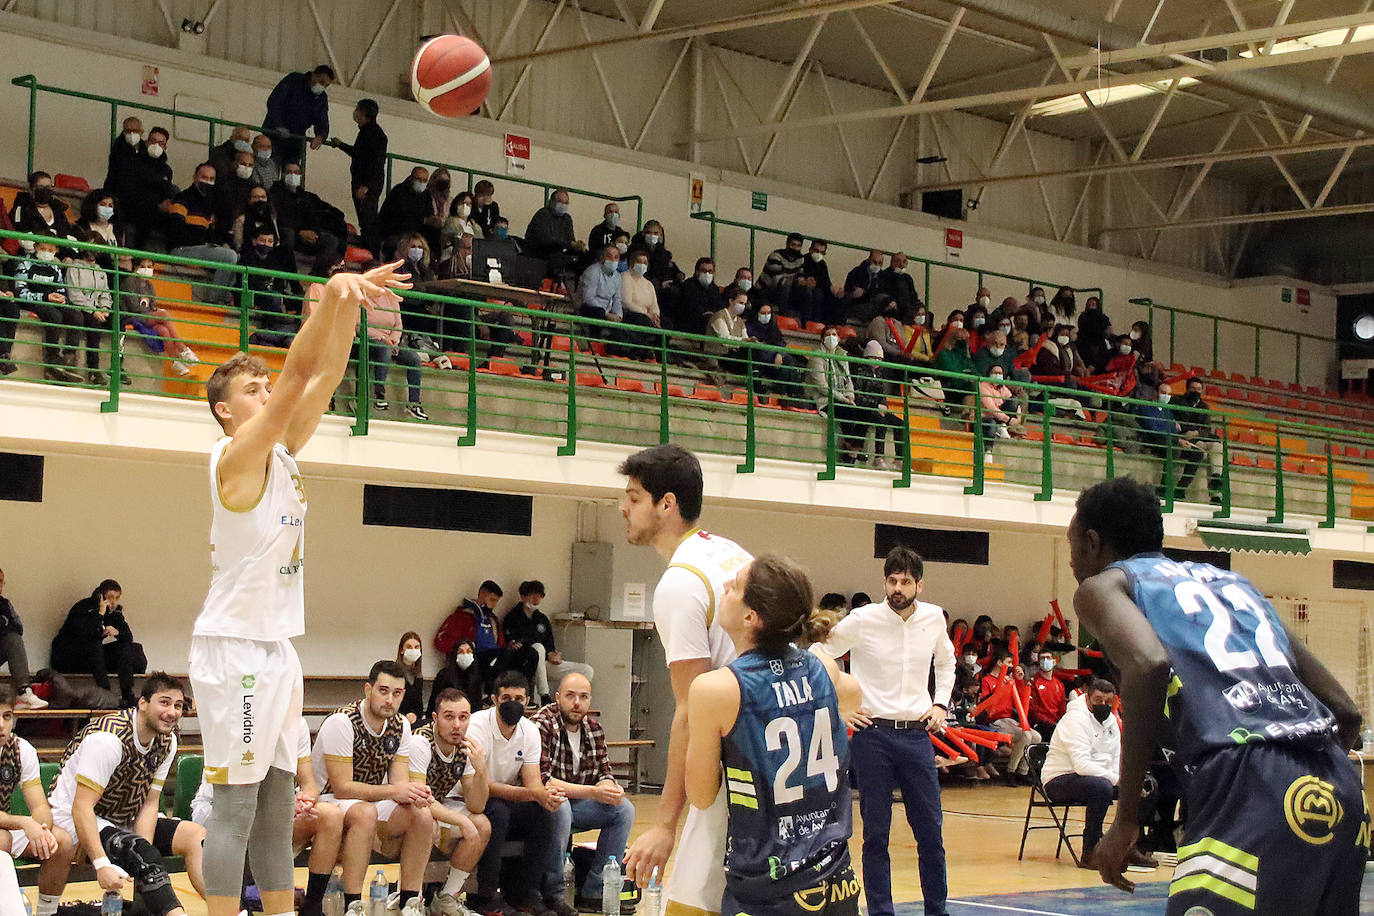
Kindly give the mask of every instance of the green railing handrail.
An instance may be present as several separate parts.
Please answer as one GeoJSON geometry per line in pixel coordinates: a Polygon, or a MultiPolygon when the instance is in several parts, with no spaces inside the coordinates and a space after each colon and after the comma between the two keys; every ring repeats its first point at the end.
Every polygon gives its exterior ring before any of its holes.
{"type": "MultiPolygon", "coordinates": [[[[118,111],[121,106],[144,112],[154,112],[206,123],[209,127],[207,152],[216,146],[216,127],[247,127],[256,131],[262,131],[261,125],[183,111],[138,100],[125,99],[47,85],[39,82],[34,74],[26,74],[12,79],[11,84],[29,90],[29,125],[26,161],[26,176],[35,170],[37,99],[39,92],[101,103],[110,106],[111,138],[118,135],[118,111]]],[[[641,195],[613,195],[591,190],[516,176],[510,176],[388,151],[386,155],[387,187],[391,187],[393,162],[447,169],[451,172],[461,172],[468,176],[468,191],[472,190],[476,176],[541,188],[541,206],[554,190],[564,190],[570,193],[615,202],[634,202],[636,206],[636,230],[642,226],[644,204],[641,195]]],[[[269,136],[303,140],[307,137],[273,131],[269,136]]]]}
{"type": "MultiPolygon", "coordinates": [[[[1333,441],[1374,446],[1374,434],[1233,411],[1199,410],[1169,404],[1165,414],[1172,419],[1191,413],[1205,416],[1213,427],[1220,426],[1223,455],[1231,447],[1227,426],[1245,420],[1274,435],[1274,518],[1284,517],[1284,437],[1301,437],[1323,445],[1326,451],[1326,518],[1335,518],[1335,473],[1331,450],[1333,441]]],[[[1106,411],[1109,444],[1114,415],[1156,402],[1018,380],[1014,385],[1042,404],[1042,479],[1037,499],[1050,499],[1054,490],[1055,455],[1050,399],[1092,396],[1106,411]]],[[[982,441],[980,377],[928,367],[915,367],[808,349],[804,356],[855,365],[879,365],[901,385],[904,421],[910,418],[910,384],[925,376],[940,380],[950,389],[974,391],[971,407],[975,420],[974,443],[982,441]]],[[[247,281],[254,277],[312,283],[324,281],[307,275],[168,255],[94,243],[60,240],[61,247],[86,249],[116,257],[148,257],[159,261],[236,274],[243,314],[251,313],[253,292],[247,281]]],[[[597,339],[600,333],[626,327],[618,322],[490,303],[446,295],[409,290],[400,292],[402,299],[422,302],[459,303],[489,311],[565,323],[562,333],[572,341],[597,339]]],[[[671,352],[701,354],[704,345],[719,345],[721,339],[705,335],[678,333],[637,325],[632,330],[652,340],[648,347],[658,354],[661,385],[658,394],[661,442],[670,438],[669,391],[666,356],[671,352]],[[695,345],[692,350],[668,349],[669,338],[695,345]]],[[[458,444],[473,445],[479,420],[476,396],[476,314],[468,329],[467,408],[465,432],[458,444]]],[[[746,353],[746,387],[753,392],[755,366],[774,353],[801,355],[796,349],[746,341],[737,343],[746,353]]],[[[576,390],[566,391],[565,441],[559,453],[574,454],[579,437],[576,390]]],[[[122,369],[115,340],[120,334],[111,333],[110,400],[101,410],[117,411],[122,369]]],[[[824,480],[834,473],[836,412],[827,410],[824,480]]],[[[892,486],[909,486],[912,474],[911,426],[905,421],[900,432],[906,446],[900,475],[892,486]]],[[[750,411],[746,410],[746,441],[740,472],[753,471],[757,441],[750,411]]],[[[358,395],[353,434],[367,434],[368,398],[358,395]]],[[[1224,491],[1220,517],[1228,515],[1232,507],[1229,460],[1223,462],[1224,491]]],[[[566,385],[577,389],[577,346],[569,346],[566,385]]],[[[367,346],[360,346],[355,379],[367,384],[367,346]]],[[[0,230],[0,238],[55,242],[48,236],[0,230]]],[[[977,496],[983,490],[983,475],[975,469],[967,491],[977,496]]],[[[1165,456],[1165,482],[1172,483],[1171,456],[1165,456]]],[[[112,317],[119,328],[119,296],[115,295],[112,317]]],[[[244,318],[241,344],[247,349],[248,318],[244,318]]],[[[1107,451],[1108,471],[1111,475],[1112,452],[1107,451]]],[[[981,457],[974,452],[973,464],[976,469],[981,457]]],[[[1060,456],[1071,464],[1080,459],[1060,456]]],[[[559,331],[547,329],[550,338],[559,331]]]]}
{"type": "MultiPolygon", "coordinates": [[[[1105,306],[1104,290],[1100,287],[1079,287],[1054,281],[1037,280],[1029,277],[961,264],[924,258],[906,252],[908,261],[925,265],[925,290],[922,300],[930,309],[930,271],[932,267],[952,269],[978,275],[978,288],[983,287],[986,276],[1026,283],[1027,290],[1037,286],[1056,289],[1065,285],[1077,292],[1094,293],[1105,306]]],[[[749,249],[749,266],[757,276],[756,257],[756,235],[760,233],[785,237],[796,230],[778,228],[723,218],[712,211],[700,211],[690,215],[691,219],[705,221],[710,224],[710,257],[716,259],[716,229],[717,225],[748,230],[750,234],[749,249]]],[[[809,234],[807,238],[833,246],[866,253],[873,250],[888,252],[903,251],[902,246],[861,244],[809,234]]]]}

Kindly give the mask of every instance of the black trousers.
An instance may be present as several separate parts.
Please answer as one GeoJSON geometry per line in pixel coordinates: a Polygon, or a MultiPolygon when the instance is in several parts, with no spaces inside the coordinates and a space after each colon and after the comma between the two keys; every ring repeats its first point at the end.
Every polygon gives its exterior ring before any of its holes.
{"type": "Polygon", "coordinates": [[[493,796],[489,798],[484,812],[491,824],[491,837],[476,869],[478,894],[488,900],[505,884],[503,895],[514,904],[541,897],[552,835],[552,814],[535,802],[510,802],[493,796]],[[518,887],[514,881],[502,882],[502,848],[508,839],[523,841],[524,852],[510,874],[520,876],[518,887]]]}
{"type": "Polygon", "coordinates": [[[518,670],[532,684],[539,657],[537,650],[530,646],[525,646],[519,649],[502,648],[475,650],[475,661],[482,675],[484,696],[493,693],[492,686],[498,675],[508,670],[518,670]]]}
{"type": "Polygon", "coordinates": [[[140,653],[134,642],[118,640],[108,644],[93,642],[73,644],[66,643],[54,644],[51,661],[53,669],[64,674],[92,674],[97,686],[110,689],[109,672],[114,669],[119,680],[121,697],[126,700],[134,695],[134,677],[137,657],[140,653]]]}
{"type": "Polygon", "coordinates": [[[364,246],[377,255],[381,238],[377,237],[377,222],[381,192],[381,188],[368,186],[366,193],[361,197],[357,197],[355,185],[353,198],[357,220],[357,227],[364,246]]]}

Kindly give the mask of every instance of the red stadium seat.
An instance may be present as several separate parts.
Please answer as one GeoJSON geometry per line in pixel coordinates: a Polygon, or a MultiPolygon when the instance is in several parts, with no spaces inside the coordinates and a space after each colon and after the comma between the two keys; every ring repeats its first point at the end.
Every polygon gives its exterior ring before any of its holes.
{"type": "Polygon", "coordinates": [[[782,331],[796,331],[800,330],[800,323],[794,318],[784,315],[778,315],[776,318],[778,328],[782,331]]]}
{"type": "Polygon", "coordinates": [[[82,177],[63,173],[59,173],[54,176],[53,181],[56,188],[88,193],[91,189],[87,180],[82,177]]]}
{"type": "Polygon", "coordinates": [[[622,377],[618,377],[615,381],[615,389],[630,392],[645,392],[646,389],[643,381],[638,379],[622,377]]]}

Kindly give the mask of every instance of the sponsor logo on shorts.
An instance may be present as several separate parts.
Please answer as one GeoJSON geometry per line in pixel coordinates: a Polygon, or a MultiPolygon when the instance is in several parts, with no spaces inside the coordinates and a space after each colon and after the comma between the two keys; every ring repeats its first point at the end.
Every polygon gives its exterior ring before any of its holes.
{"type": "Polygon", "coordinates": [[[246,690],[253,689],[257,680],[254,675],[244,675],[241,680],[241,687],[246,690]]]}
{"type": "Polygon", "coordinates": [[[253,738],[254,730],[253,711],[252,702],[254,698],[254,694],[244,694],[242,702],[242,723],[241,742],[245,744],[250,744],[253,738]]]}
{"type": "Polygon", "coordinates": [[[241,757],[241,765],[246,766],[252,765],[254,761],[254,754],[250,751],[245,751],[241,757]]]}
{"type": "Polygon", "coordinates": [[[1183,916],[1215,916],[1214,912],[1210,909],[1202,906],[1193,906],[1184,912],[1183,916]]]}
{"type": "Polygon", "coordinates": [[[1343,807],[1336,796],[1334,786],[1314,776],[1309,775],[1300,777],[1291,783],[1284,795],[1284,813],[1289,826],[1299,838],[1312,845],[1324,845],[1332,839],[1336,827],[1341,823],[1344,814],[1343,807]]]}

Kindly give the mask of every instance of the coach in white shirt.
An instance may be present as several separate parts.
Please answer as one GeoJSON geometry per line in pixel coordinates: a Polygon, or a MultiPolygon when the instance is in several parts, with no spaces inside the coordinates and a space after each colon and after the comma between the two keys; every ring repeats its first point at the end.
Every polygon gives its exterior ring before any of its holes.
{"type": "Polygon", "coordinates": [[[929,732],[943,730],[955,677],[955,657],[941,607],[916,600],[924,587],[922,558],[913,550],[900,545],[889,552],[884,565],[886,601],[857,608],[837,624],[823,647],[834,658],[850,653],[851,671],[863,690],[864,706],[851,743],[851,759],[859,791],[863,831],[863,876],[869,916],[893,916],[890,857],[888,850],[893,790],[900,786],[908,821],[916,843],[925,916],[946,916],[947,887],[939,784],[929,732]],[[935,697],[930,696],[928,688],[932,667],[935,673],[935,697]]]}
{"type": "Polygon", "coordinates": [[[1086,805],[1082,863],[1087,867],[1091,853],[1101,838],[1103,822],[1115,796],[1120,773],[1121,733],[1117,719],[1112,713],[1116,692],[1114,684],[1103,679],[1096,679],[1089,686],[1087,693],[1071,699],[1052,737],[1040,777],[1048,797],[1056,803],[1086,805]]]}

